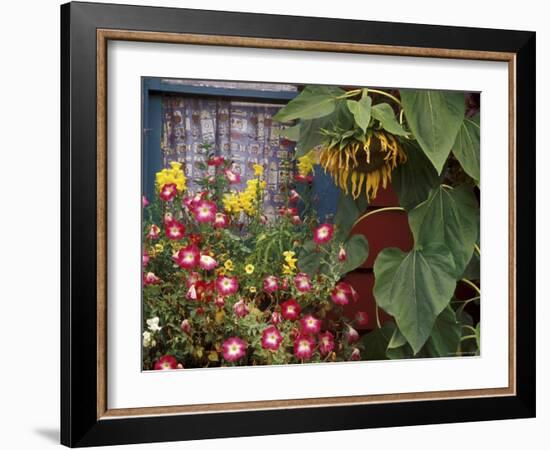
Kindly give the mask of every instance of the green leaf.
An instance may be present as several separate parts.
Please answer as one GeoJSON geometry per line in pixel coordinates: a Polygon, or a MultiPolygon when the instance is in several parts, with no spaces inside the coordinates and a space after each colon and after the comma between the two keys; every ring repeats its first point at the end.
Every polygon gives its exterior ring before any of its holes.
{"type": "Polygon", "coordinates": [[[366,334],[361,339],[364,349],[362,352],[362,359],[369,360],[383,360],[388,359],[386,352],[389,341],[395,329],[395,324],[392,322],[386,322],[381,328],[377,328],[366,334]]]}
{"type": "Polygon", "coordinates": [[[347,100],[346,104],[350,112],[353,114],[355,122],[360,129],[365,133],[369,124],[371,116],[371,109],[372,99],[368,96],[363,96],[359,101],[351,100],[347,100]]]}
{"type": "Polygon", "coordinates": [[[478,322],[475,328],[475,337],[478,350],[479,352],[480,346],[480,323],[478,322]]]}
{"type": "Polygon", "coordinates": [[[298,256],[298,260],[297,264],[300,270],[301,271],[306,273],[309,275],[313,275],[318,272],[319,268],[321,264],[321,255],[316,249],[316,245],[313,240],[311,240],[304,243],[302,250],[298,256]]]}
{"type": "Polygon", "coordinates": [[[300,123],[296,124],[296,125],[282,129],[279,132],[279,136],[283,137],[289,140],[296,142],[299,140],[300,136],[300,123]]]}
{"type": "Polygon", "coordinates": [[[416,142],[412,141],[405,141],[401,143],[407,154],[407,161],[397,166],[392,176],[392,185],[397,194],[401,206],[407,209],[412,209],[427,198],[431,190],[439,185],[439,178],[434,168],[416,142]]]}
{"type": "Polygon", "coordinates": [[[421,250],[417,249],[407,253],[395,248],[386,248],[378,256],[374,265],[375,282],[374,295],[378,305],[394,317],[401,332],[410,344],[415,354],[420,350],[428,338],[437,317],[449,303],[456,286],[455,275],[456,271],[451,253],[446,246],[439,244],[429,244],[421,250]]]}
{"type": "Polygon", "coordinates": [[[407,343],[406,339],[403,335],[399,330],[400,329],[396,328],[392,336],[388,345],[388,348],[391,349],[399,348],[407,343]]]}
{"type": "Polygon", "coordinates": [[[342,95],[346,92],[339,88],[326,86],[307,86],[297,97],[292,100],[284,107],[277,112],[273,119],[280,122],[284,122],[296,119],[301,119],[305,120],[317,118],[329,115],[334,111],[337,97],[342,95]]]}
{"type": "Polygon", "coordinates": [[[455,264],[457,277],[461,276],[471,258],[478,235],[479,219],[479,206],[471,188],[465,184],[451,190],[442,186],[431,191],[429,198],[409,212],[409,222],[414,238],[416,246],[423,246],[432,243],[438,243],[445,244],[451,251],[455,264]]]}
{"type": "Polygon", "coordinates": [[[382,128],[395,135],[403,136],[407,136],[407,133],[399,123],[396,118],[393,110],[391,106],[387,103],[380,103],[372,107],[372,117],[380,122],[382,128]]]}
{"type": "Polygon", "coordinates": [[[357,233],[349,238],[344,245],[347,257],[341,268],[341,274],[347,273],[361,266],[367,259],[369,252],[369,245],[365,236],[357,233]]]}
{"type": "Polygon", "coordinates": [[[342,242],[346,240],[356,220],[359,218],[360,212],[357,205],[351,195],[347,195],[341,191],[339,197],[337,208],[334,219],[334,222],[336,227],[334,240],[337,242],[342,242]]]}
{"type": "Polygon", "coordinates": [[[466,173],[474,179],[479,186],[480,180],[480,135],[479,114],[472,119],[466,118],[462,122],[453,147],[453,153],[466,173]]]}
{"type": "Polygon", "coordinates": [[[457,319],[453,310],[449,305],[437,318],[429,338],[425,345],[425,349],[430,357],[442,357],[455,356],[460,342],[461,334],[461,326],[457,319]]]}
{"type": "Polygon", "coordinates": [[[296,147],[296,157],[300,157],[306,154],[310,150],[324,141],[326,137],[319,131],[322,129],[328,127],[329,124],[335,120],[335,114],[333,113],[327,116],[315,119],[301,121],[300,134],[296,147]]]}
{"type": "Polygon", "coordinates": [[[460,278],[465,278],[469,280],[480,280],[480,257],[478,253],[474,250],[471,258],[464,272],[460,278]]]}
{"type": "Polygon", "coordinates": [[[455,92],[408,90],[401,90],[401,99],[408,125],[425,153],[439,174],[441,171],[454,143],[460,127],[464,119],[465,109],[464,94],[455,92]]]}

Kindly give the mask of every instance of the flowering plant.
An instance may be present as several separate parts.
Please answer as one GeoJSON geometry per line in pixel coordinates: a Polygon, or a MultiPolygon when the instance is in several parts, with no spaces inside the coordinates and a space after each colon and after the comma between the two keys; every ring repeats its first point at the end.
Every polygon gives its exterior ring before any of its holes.
{"type": "Polygon", "coordinates": [[[307,160],[300,161],[296,178],[286,186],[284,204],[276,215],[268,216],[262,207],[266,185],[263,165],[254,165],[254,176],[240,192],[233,186],[241,182],[230,161],[216,155],[210,145],[203,145],[203,160],[196,164],[204,175],[195,181],[198,191],[190,193],[181,163],[174,162],[156,174],[156,196],[150,202],[144,198],[143,261],[143,366],[145,370],[241,365],[253,365],[360,360],[362,347],[355,326],[366,318],[364,313],[352,321],[342,314],[343,306],[358,299],[354,288],[342,280],[343,276],[363,263],[368,255],[368,246],[363,236],[348,237],[351,227],[336,218],[335,223],[319,223],[312,199],[312,189],[307,160]]]}

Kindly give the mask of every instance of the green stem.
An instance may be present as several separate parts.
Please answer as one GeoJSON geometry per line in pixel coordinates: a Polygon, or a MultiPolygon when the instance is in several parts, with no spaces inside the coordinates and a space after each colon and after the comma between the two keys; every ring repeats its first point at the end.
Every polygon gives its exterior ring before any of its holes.
{"type": "Polygon", "coordinates": [[[377,326],[380,330],[381,327],[381,324],[379,314],[379,308],[376,302],[375,305],[375,314],[377,325],[377,326]]]}
{"type": "Polygon", "coordinates": [[[354,223],[353,226],[354,226],[362,220],[369,216],[382,212],[389,211],[399,211],[403,212],[407,210],[401,207],[383,207],[385,208],[381,208],[374,210],[368,212],[359,217],[354,223]]]}
{"type": "Polygon", "coordinates": [[[379,94],[391,99],[392,100],[400,106],[401,106],[401,103],[399,99],[398,99],[394,96],[386,92],[380,90],[372,89],[368,89],[368,92],[379,94]]]}
{"type": "Polygon", "coordinates": [[[481,296],[481,292],[478,286],[469,280],[464,278],[460,280],[461,281],[473,288],[477,293],[480,297],[481,296]]]}
{"type": "Polygon", "coordinates": [[[476,244],[474,244],[474,248],[476,252],[477,250],[478,255],[481,256],[480,247],[476,244]]]}

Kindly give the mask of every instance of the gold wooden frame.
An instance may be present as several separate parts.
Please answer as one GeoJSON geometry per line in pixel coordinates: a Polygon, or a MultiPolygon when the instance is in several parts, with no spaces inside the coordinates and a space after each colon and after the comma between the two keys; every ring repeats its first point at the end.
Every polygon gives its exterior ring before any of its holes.
{"type": "Polygon", "coordinates": [[[516,198],[515,145],[516,107],[515,103],[516,87],[516,57],[515,53],[379,45],[239,37],[227,36],[150,32],[106,29],[97,29],[97,354],[97,419],[110,419],[118,417],[229,412],[234,411],[353,405],[358,404],[505,396],[516,396],[516,265],[515,261],[516,245],[516,198]],[[280,400],[169,406],[114,409],[107,409],[107,370],[106,363],[107,341],[107,295],[106,291],[107,265],[106,175],[107,171],[107,44],[109,40],[243,47],[387,55],[499,61],[508,63],[509,81],[509,295],[508,387],[501,388],[439,391],[425,392],[280,400]]]}

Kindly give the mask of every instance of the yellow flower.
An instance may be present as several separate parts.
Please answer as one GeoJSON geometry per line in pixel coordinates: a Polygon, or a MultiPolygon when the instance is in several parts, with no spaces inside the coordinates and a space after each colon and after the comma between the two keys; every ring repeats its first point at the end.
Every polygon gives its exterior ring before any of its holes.
{"type": "Polygon", "coordinates": [[[260,176],[263,175],[264,171],[264,170],[263,166],[258,164],[254,164],[253,167],[254,172],[256,176],[260,176]]]}
{"type": "Polygon", "coordinates": [[[256,293],[257,291],[256,287],[252,286],[250,288],[249,286],[249,291],[252,293],[256,293]]]}
{"type": "Polygon", "coordinates": [[[255,268],[254,265],[250,264],[247,264],[245,267],[245,272],[250,275],[251,274],[253,273],[255,268]]]}
{"type": "Polygon", "coordinates": [[[175,184],[178,191],[182,192],[186,190],[186,178],[182,169],[182,164],[174,161],[170,163],[170,168],[166,168],[156,173],[156,184],[158,189],[162,189],[163,186],[167,184],[175,184]]]}
{"type": "Polygon", "coordinates": [[[289,266],[285,264],[284,266],[283,264],[283,274],[288,275],[293,275],[294,273],[294,269],[289,266]]]}
{"type": "Polygon", "coordinates": [[[313,171],[313,166],[317,163],[316,158],[316,154],[313,149],[306,154],[298,158],[298,161],[297,165],[299,174],[303,176],[307,176],[311,172],[313,171]]]}
{"type": "Polygon", "coordinates": [[[295,256],[295,252],[291,251],[286,251],[282,253],[284,254],[286,264],[283,268],[284,273],[287,274],[293,273],[291,272],[296,269],[296,265],[297,259],[293,257],[295,256]]]}
{"type": "Polygon", "coordinates": [[[234,267],[233,261],[229,259],[225,261],[224,266],[227,271],[233,271],[234,267]]]}
{"type": "Polygon", "coordinates": [[[156,252],[160,253],[164,251],[164,247],[163,244],[159,243],[156,243],[154,247],[156,252]]]}

